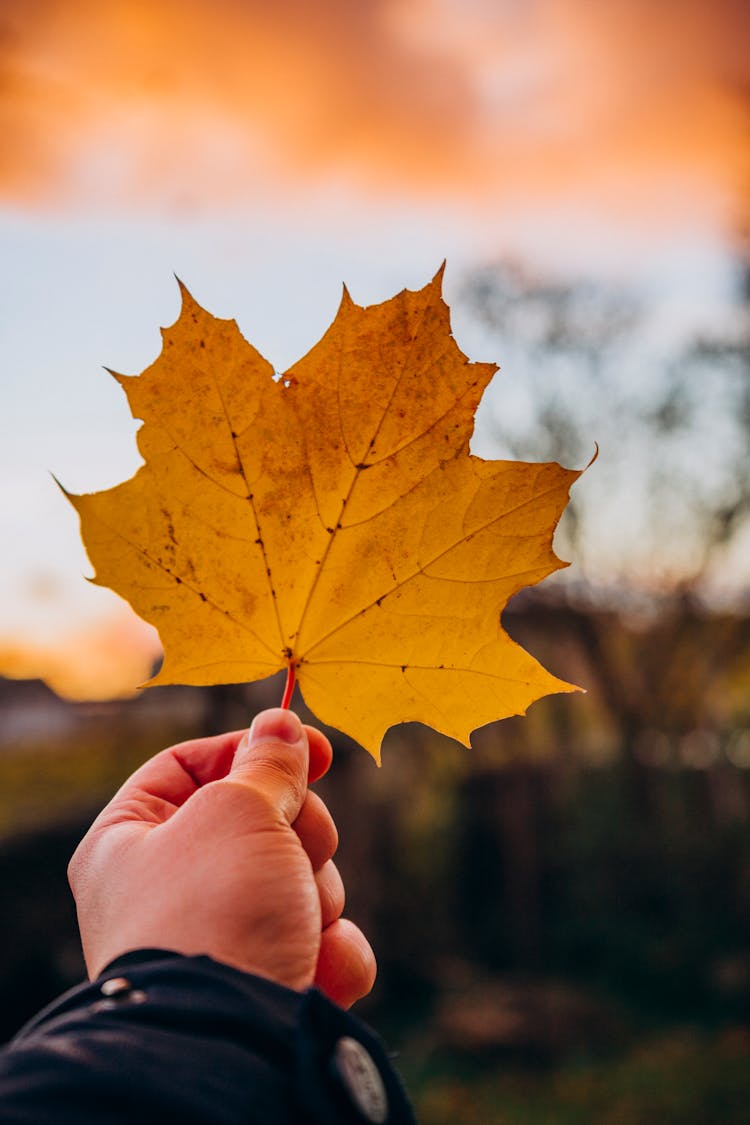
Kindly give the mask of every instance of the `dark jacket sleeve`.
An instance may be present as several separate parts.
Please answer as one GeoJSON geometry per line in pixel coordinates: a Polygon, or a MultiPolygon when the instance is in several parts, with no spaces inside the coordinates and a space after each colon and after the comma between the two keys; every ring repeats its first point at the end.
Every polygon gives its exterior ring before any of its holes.
{"type": "Polygon", "coordinates": [[[313,1123],[323,1125],[399,1125],[415,1121],[400,1083],[376,1035],[313,988],[302,994],[203,957],[185,957],[161,951],[139,951],[118,959],[94,982],[72,990],[42,1012],[0,1053],[0,1121],[5,1125],[125,1125],[173,1122],[183,1125],[238,1125],[242,1123],[313,1123]]]}

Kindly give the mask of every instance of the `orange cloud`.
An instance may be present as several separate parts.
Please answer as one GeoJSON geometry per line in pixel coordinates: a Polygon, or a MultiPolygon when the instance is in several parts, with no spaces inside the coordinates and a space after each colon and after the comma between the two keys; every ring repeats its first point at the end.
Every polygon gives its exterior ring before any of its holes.
{"type": "Polygon", "coordinates": [[[455,147],[439,159],[441,135],[458,127],[467,108],[459,70],[438,80],[429,63],[398,43],[382,17],[382,5],[333,0],[312,4],[297,0],[201,3],[194,0],[162,0],[149,5],[127,0],[102,5],[95,0],[39,0],[33,5],[17,0],[6,9],[2,127],[7,143],[2,180],[6,194],[41,200],[84,190],[100,176],[111,190],[148,193],[166,181],[174,191],[185,176],[225,198],[240,198],[250,185],[273,179],[279,164],[305,174],[324,166],[342,174],[398,153],[407,178],[429,160],[448,172],[455,147]]]}
{"type": "Polygon", "coordinates": [[[83,201],[114,205],[153,203],[202,207],[257,198],[257,194],[327,183],[367,191],[461,196],[467,203],[576,191],[624,206],[662,190],[740,194],[747,185],[750,14],[744,0],[613,0],[598,5],[582,0],[546,0],[510,5],[491,0],[371,0],[365,4],[342,0],[109,0],[4,0],[0,38],[0,128],[3,138],[0,195],[24,206],[83,201]]]}
{"type": "Polygon", "coordinates": [[[130,696],[149,677],[161,651],[155,631],[129,612],[124,611],[116,616],[104,619],[46,642],[31,643],[18,640],[0,640],[0,675],[15,679],[43,679],[58,694],[69,699],[93,701],[130,696]]]}

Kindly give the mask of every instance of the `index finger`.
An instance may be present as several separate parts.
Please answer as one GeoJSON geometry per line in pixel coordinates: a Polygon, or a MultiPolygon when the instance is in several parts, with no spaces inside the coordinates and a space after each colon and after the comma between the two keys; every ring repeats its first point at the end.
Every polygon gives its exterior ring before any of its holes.
{"type": "MultiPolygon", "coordinates": [[[[184,741],[160,752],[138,769],[123,785],[115,796],[112,803],[133,798],[139,794],[158,799],[178,808],[202,786],[223,778],[229,773],[238,745],[247,730],[237,730],[219,735],[184,741]]],[[[327,772],[332,762],[333,751],[329,739],[314,727],[305,725],[309,746],[310,759],[308,782],[315,782],[327,772]]]]}
{"type": "Polygon", "coordinates": [[[229,771],[239,742],[245,731],[235,731],[220,735],[186,741],[161,751],[138,769],[120,788],[113,799],[112,804],[140,798],[155,798],[176,807],[181,806],[202,786],[226,776],[229,771]]]}
{"type": "MultiPolygon", "coordinates": [[[[164,752],[173,754],[181,766],[194,780],[196,788],[222,778],[229,773],[237,747],[247,729],[216,736],[183,742],[164,752]]],[[[303,723],[304,729],[308,737],[309,753],[309,763],[308,784],[316,781],[326,774],[332,762],[333,752],[329,739],[315,727],[303,723]]]]}
{"type": "Polygon", "coordinates": [[[308,783],[312,783],[318,780],[328,772],[333,759],[333,750],[329,739],[317,728],[304,724],[304,728],[308,736],[309,754],[309,768],[308,783]]]}

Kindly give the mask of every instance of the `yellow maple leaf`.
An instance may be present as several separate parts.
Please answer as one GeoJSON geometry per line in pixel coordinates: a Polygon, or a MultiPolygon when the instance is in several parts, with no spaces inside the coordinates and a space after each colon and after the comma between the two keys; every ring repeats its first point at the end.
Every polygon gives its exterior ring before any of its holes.
{"type": "Polygon", "coordinates": [[[200,307],[185,289],[179,320],[163,334],[163,348],[155,362],[137,377],[115,376],[125,389],[133,416],[143,421],[137,442],[145,463],[130,480],[104,492],[69,497],[80,515],[82,537],[96,572],[94,582],[111,587],[158,629],[166,655],[155,684],[249,682],[291,667],[308,705],[321,720],[349,734],[379,759],[382,736],[395,723],[418,720],[468,745],[470,731],[490,721],[521,712],[545,693],[578,690],[550,674],[503,631],[499,615],[511,595],[564,565],[552,551],[552,535],[578,473],[557,465],[484,460],[468,452],[475,410],[496,366],[469,362],[451,336],[448,307],[441,298],[441,271],[429,285],[368,308],[356,305],[345,290],[336,318],[319,343],[281,378],[240,333],[235,321],[217,319],[200,307]]]}

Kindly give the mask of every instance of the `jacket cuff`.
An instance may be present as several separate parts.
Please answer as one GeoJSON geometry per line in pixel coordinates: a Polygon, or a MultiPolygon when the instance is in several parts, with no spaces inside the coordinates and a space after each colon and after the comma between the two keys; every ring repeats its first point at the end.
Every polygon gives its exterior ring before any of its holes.
{"type": "Polygon", "coordinates": [[[301,993],[202,956],[187,957],[170,951],[148,949],[128,953],[109,964],[96,981],[71,991],[37,1016],[14,1040],[14,1048],[42,1037],[63,1035],[81,1025],[82,1008],[99,1027],[115,1025],[126,1037],[137,1037],[140,1026],[157,1050],[179,1057],[185,1094],[200,1101],[204,1090],[212,1091],[215,1111],[216,1073],[206,1085],[200,1068],[214,1070],[224,1057],[231,1062],[226,1071],[226,1098],[236,1100],[243,1119],[264,1083],[273,1099],[283,1093],[278,1120],[350,1125],[412,1125],[414,1118],[400,1081],[377,1035],[355,1017],[339,1008],[314,988],[301,993]],[[242,1091],[243,1075],[247,1075],[248,1089],[242,1091]],[[236,1065],[244,1055],[246,1067],[236,1065]]]}

